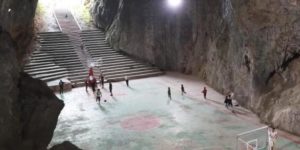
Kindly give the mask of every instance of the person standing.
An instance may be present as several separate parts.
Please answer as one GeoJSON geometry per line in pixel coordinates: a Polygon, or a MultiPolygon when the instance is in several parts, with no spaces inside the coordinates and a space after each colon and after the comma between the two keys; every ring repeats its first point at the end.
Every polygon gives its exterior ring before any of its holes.
{"type": "Polygon", "coordinates": [[[229,102],[228,95],[225,96],[225,101],[224,101],[226,109],[227,108],[228,108],[229,103],[228,100],[229,102]]]}
{"type": "Polygon", "coordinates": [[[186,94],[183,84],[181,84],[181,92],[182,96],[184,94],[186,94]]]}
{"type": "Polygon", "coordinates": [[[111,94],[112,97],[113,95],[112,90],[113,86],[112,88],[112,84],[109,80],[109,90],[111,94]]]}
{"type": "Polygon", "coordinates": [[[232,98],[231,93],[228,95],[228,106],[232,108],[233,108],[232,98]]]}
{"type": "Polygon", "coordinates": [[[64,83],[61,79],[59,82],[60,94],[63,94],[64,88],[64,83]]]}
{"type": "Polygon", "coordinates": [[[97,89],[96,96],[96,102],[99,102],[99,104],[102,96],[102,94],[100,90],[101,89],[97,89]]]}
{"type": "Polygon", "coordinates": [[[102,73],[100,75],[100,83],[102,87],[103,90],[104,87],[104,77],[102,73]]]}
{"type": "Polygon", "coordinates": [[[168,96],[170,100],[172,99],[171,94],[171,90],[169,86],[168,89],[168,96]]]}
{"type": "Polygon", "coordinates": [[[91,79],[93,79],[91,81],[92,91],[95,92],[96,90],[96,80],[93,76],[91,79]]]}
{"type": "Polygon", "coordinates": [[[205,86],[202,92],[204,97],[204,99],[206,99],[207,94],[207,90],[205,86]]]}
{"type": "Polygon", "coordinates": [[[268,130],[268,150],[275,150],[275,144],[277,137],[277,132],[274,127],[270,127],[268,130]]]}
{"type": "Polygon", "coordinates": [[[128,88],[129,86],[129,81],[127,76],[125,76],[125,81],[128,88]]]}
{"type": "Polygon", "coordinates": [[[80,46],[81,50],[85,49],[84,48],[84,46],[82,42],[80,46]]]}
{"type": "Polygon", "coordinates": [[[85,87],[87,93],[88,91],[88,80],[85,80],[85,87]]]}

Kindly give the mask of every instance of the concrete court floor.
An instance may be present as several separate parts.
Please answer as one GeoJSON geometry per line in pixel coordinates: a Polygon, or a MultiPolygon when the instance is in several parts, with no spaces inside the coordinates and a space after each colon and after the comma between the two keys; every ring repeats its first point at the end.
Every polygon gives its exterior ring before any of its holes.
{"type": "MultiPolygon", "coordinates": [[[[108,91],[108,84],[102,91],[103,97],[100,105],[96,103],[94,94],[91,92],[91,88],[87,94],[84,88],[77,88],[62,95],[56,94],[65,102],[65,106],[60,115],[53,139],[50,146],[68,140],[84,150],[228,150],[235,149],[237,134],[263,126],[251,112],[239,107],[235,108],[236,113],[233,113],[223,106],[223,96],[212,89],[208,87],[208,100],[204,100],[201,91],[205,85],[195,78],[175,73],[167,73],[166,75],[157,77],[135,80],[130,81],[131,88],[126,87],[125,82],[113,83],[113,89],[114,97],[110,97],[108,91]],[[187,95],[182,96],[180,90],[181,83],[185,85],[187,95]],[[167,86],[170,86],[172,91],[172,100],[169,100],[167,93],[167,86]],[[108,102],[103,102],[104,98],[108,102]]],[[[300,144],[297,144],[285,138],[279,137],[277,144],[277,150],[300,150],[300,144]]]]}

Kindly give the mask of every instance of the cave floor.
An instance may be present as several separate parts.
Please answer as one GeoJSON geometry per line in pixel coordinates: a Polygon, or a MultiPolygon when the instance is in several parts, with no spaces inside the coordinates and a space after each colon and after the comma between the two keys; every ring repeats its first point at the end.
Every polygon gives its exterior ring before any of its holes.
{"type": "MultiPolygon", "coordinates": [[[[62,95],[56,94],[65,102],[65,106],[60,115],[53,139],[50,146],[68,140],[83,149],[88,150],[197,150],[218,150],[235,149],[236,141],[236,135],[242,132],[254,129],[265,125],[259,123],[254,115],[248,111],[236,106],[234,114],[223,106],[223,96],[210,88],[208,88],[208,100],[204,100],[201,91],[205,84],[192,77],[173,73],[167,73],[166,75],[157,77],[130,81],[131,88],[127,87],[124,82],[113,83],[113,87],[114,97],[110,97],[108,91],[108,84],[102,91],[103,97],[100,105],[96,103],[95,97],[89,88],[88,94],[84,88],[76,88],[62,95]],[[180,84],[185,84],[186,95],[182,96],[180,90],[180,84]],[[167,86],[170,86],[172,91],[172,100],[169,100],[167,93],[167,86]],[[104,98],[108,102],[103,102],[104,98]]],[[[300,145],[280,136],[276,144],[278,150],[300,150],[300,145]]]]}

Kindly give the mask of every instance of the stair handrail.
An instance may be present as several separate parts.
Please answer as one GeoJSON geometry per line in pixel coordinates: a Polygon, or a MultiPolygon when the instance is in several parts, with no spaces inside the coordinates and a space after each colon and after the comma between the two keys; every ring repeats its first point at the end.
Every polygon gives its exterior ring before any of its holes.
{"type": "Polygon", "coordinates": [[[78,21],[73,12],[73,9],[71,9],[70,12],[74,19],[76,23],[79,28],[80,32],[82,29],[78,21]]]}
{"type": "Polygon", "coordinates": [[[52,8],[52,12],[59,27],[59,29],[62,33],[62,29],[58,21],[56,14],[54,10],[54,8],[52,8]]]}

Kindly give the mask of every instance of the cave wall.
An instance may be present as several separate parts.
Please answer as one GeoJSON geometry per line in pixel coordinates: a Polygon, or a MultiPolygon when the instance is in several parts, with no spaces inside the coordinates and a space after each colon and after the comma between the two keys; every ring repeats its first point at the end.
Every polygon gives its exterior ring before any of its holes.
{"type": "Polygon", "coordinates": [[[296,0],[269,0],[265,1],[257,0],[185,0],[183,6],[175,10],[168,8],[165,1],[157,0],[141,0],[137,1],[129,0],[94,0],[91,11],[96,25],[106,31],[107,39],[113,48],[122,50],[132,55],[148,61],[164,69],[176,71],[197,76],[216,89],[224,94],[230,91],[235,92],[235,97],[241,105],[250,109],[258,115],[262,121],[292,133],[300,135],[300,101],[299,92],[300,58],[299,42],[300,26],[300,2],[296,0]]]}
{"type": "Polygon", "coordinates": [[[32,50],[33,42],[33,35],[34,23],[33,19],[35,15],[35,11],[37,6],[37,1],[39,0],[1,0],[0,3],[0,17],[1,19],[0,24],[0,28],[8,32],[14,41],[16,45],[16,53],[18,60],[22,63],[24,57],[28,52],[28,51],[32,50]]]}
{"type": "MultiPolygon", "coordinates": [[[[0,3],[0,65],[0,78],[1,82],[0,87],[0,150],[46,150],[52,138],[57,121],[59,115],[64,106],[63,102],[57,98],[44,82],[32,78],[27,74],[22,72],[22,67],[24,64],[24,59],[31,51],[34,44],[34,25],[33,20],[37,3],[37,0],[1,0],[0,3]]],[[[52,149],[57,149],[66,145],[65,149],[75,149],[74,146],[67,146],[71,143],[62,143],[62,144],[52,149]]]]}

